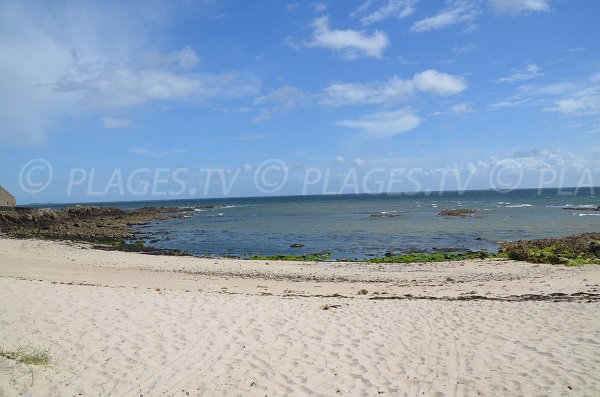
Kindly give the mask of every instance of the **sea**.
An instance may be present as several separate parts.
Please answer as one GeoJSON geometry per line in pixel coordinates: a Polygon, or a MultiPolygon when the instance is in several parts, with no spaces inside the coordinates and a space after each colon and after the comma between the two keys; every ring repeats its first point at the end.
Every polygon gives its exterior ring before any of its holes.
{"type": "Polygon", "coordinates": [[[163,249],[177,249],[192,255],[218,257],[226,256],[245,257],[256,255],[299,255],[331,252],[331,259],[362,259],[393,254],[421,252],[457,252],[480,251],[497,252],[500,241],[557,237],[588,232],[600,232],[600,211],[592,211],[600,202],[593,188],[579,189],[526,189],[503,192],[492,190],[434,193],[407,193],[372,195],[331,195],[144,201],[93,203],[97,205],[131,209],[150,206],[186,208],[181,218],[152,222],[134,227],[140,238],[146,241],[146,245],[163,249]],[[475,209],[474,217],[465,218],[440,216],[440,211],[448,209],[475,209]]]}

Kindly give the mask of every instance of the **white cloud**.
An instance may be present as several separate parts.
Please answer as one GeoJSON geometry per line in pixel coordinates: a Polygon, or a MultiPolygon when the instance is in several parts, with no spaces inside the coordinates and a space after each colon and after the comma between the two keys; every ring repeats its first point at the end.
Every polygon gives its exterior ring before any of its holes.
{"type": "Polygon", "coordinates": [[[413,24],[411,28],[412,32],[422,32],[446,28],[453,25],[462,24],[467,24],[469,28],[473,28],[473,23],[479,12],[476,2],[464,0],[455,0],[453,1],[448,1],[446,8],[436,15],[418,21],[413,24]]]}
{"type": "Polygon", "coordinates": [[[567,171],[583,171],[592,168],[596,168],[600,165],[599,161],[591,162],[583,157],[564,150],[553,150],[541,149],[523,150],[517,151],[501,157],[495,156],[469,163],[466,168],[480,174],[487,175],[496,167],[500,166],[504,169],[512,169],[517,172],[529,172],[533,171],[538,172],[544,170],[567,171]]]}
{"type": "Polygon", "coordinates": [[[364,104],[388,104],[407,99],[417,92],[424,92],[436,95],[451,95],[460,93],[468,87],[463,78],[434,70],[427,70],[420,73],[415,74],[412,79],[402,79],[395,76],[383,82],[369,83],[333,83],[324,90],[322,94],[321,103],[326,106],[342,106],[364,104]]]}
{"type": "Polygon", "coordinates": [[[189,96],[202,91],[204,86],[202,82],[198,79],[182,76],[166,71],[150,70],[138,71],[123,68],[109,70],[80,81],[71,80],[69,75],[59,80],[56,85],[56,92],[73,92],[82,94],[85,102],[89,105],[113,108],[137,106],[151,101],[175,99],[189,96]]]}
{"type": "Polygon", "coordinates": [[[283,41],[283,44],[295,50],[299,50],[303,47],[302,46],[301,42],[293,37],[289,36],[286,36],[283,41]]]}
{"type": "Polygon", "coordinates": [[[130,120],[121,118],[105,117],[104,117],[102,121],[102,124],[103,128],[112,129],[127,129],[134,128],[135,124],[130,120]]]}
{"type": "Polygon", "coordinates": [[[338,163],[343,163],[345,162],[345,158],[343,156],[339,155],[337,157],[336,155],[335,161],[338,163]]]}
{"type": "Polygon", "coordinates": [[[403,108],[396,111],[391,111],[381,112],[354,119],[343,120],[336,122],[336,125],[351,128],[359,129],[361,135],[365,138],[371,139],[389,137],[414,129],[420,125],[421,119],[416,115],[412,109],[408,108],[403,108]]]}
{"type": "Polygon", "coordinates": [[[540,73],[541,69],[537,65],[533,64],[529,64],[525,69],[519,70],[513,69],[511,75],[498,79],[497,82],[515,82],[519,81],[530,80],[543,75],[544,74],[540,73]]]}
{"type": "Polygon", "coordinates": [[[108,68],[92,76],[87,76],[80,80],[69,75],[65,76],[57,81],[54,89],[59,92],[70,92],[80,94],[84,105],[100,108],[124,108],[138,106],[153,102],[184,99],[204,100],[217,97],[231,98],[255,94],[258,90],[258,84],[255,77],[232,72],[219,75],[205,74],[181,74],[166,70],[149,69],[145,70],[137,70],[129,68],[108,68]]]}
{"type": "Polygon", "coordinates": [[[467,103],[458,103],[450,107],[450,111],[451,113],[459,115],[468,113],[473,112],[473,108],[471,104],[467,103]]]}
{"type": "Polygon", "coordinates": [[[600,115],[600,85],[591,85],[585,88],[582,88],[572,93],[568,97],[554,101],[553,106],[543,108],[547,111],[552,111],[575,116],[591,116],[600,115]]]}
{"type": "Polygon", "coordinates": [[[188,46],[179,51],[175,53],[175,58],[176,64],[180,67],[184,69],[191,69],[197,66],[200,62],[200,58],[193,49],[188,46]]]}
{"type": "Polygon", "coordinates": [[[276,114],[286,112],[296,107],[305,105],[310,99],[310,94],[307,93],[295,87],[285,85],[277,89],[273,90],[266,94],[255,98],[253,102],[256,105],[260,105],[264,106],[260,111],[259,115],[253,121],[260,121],[272,118],[276,114]]]}
{"type": "Polygon", "coordinates": [[[428,92],[435,95],[452,95],[457,94],[463,91],[467,88],[467,84],[463,78],[445,73],[439,72],[434,69],[415,74],[413,78],[414,84],[418,90],[428,92]]]}
{"type": "Polygon", "coordinates": [[[382,104],[396,101],[410,97],[414,91],[414,83],[410,80],[404,80],[395,76],[384,82],[370,83],[334,83],[328,86],[323,92],[321,103],[326,106],[341,106],[363,104],[382,104]]]}
{"type": "Polygon", "coordinates": [[[490,7],[498,14],[511,14],[516,15],[525,12],[538,12],[549,11],[550,7],[547,0],[488,0],[490,7]]]}
{"type": "Polygon", "coordinates": [[[265,95],[259,96],[254,99],[254,104],[277,103],[286,108],[290,108],[306,102],[308,98],[308,94],[298,88],[287,85],[285,85],[277,89],[271,91],[265,95]]]}
{"type": "Polygon", "coordinates": [[[314,30],[312,40],[304,43],[305,47],[317,47],[330,49],[338,53],[342,58],[350,60],[362,57],[382,58],[383,50],[390,44],[386,34],[380,30],[370,34],[363,31],[330,29],[328,16],[323,16],[315,19],[313,23],[314,30]]]}
{"type": "Polygon", "coordinates": [[[309,4],[313,11],[317,13],[321,13],[325,11],[327,9],[328,5],[327,3],[323,2],[314,2],[309,4]]]}
{"type": "Polygon", "coordinates": [[[362,166],[366,164],[367,162],[367,161],[361,158],[356,158],[353,160],[353,164],[357,166],[362,166]]]}
{"type": "Polygon", "coordinates": [[[399,18],[404,18],[414,13],[415,9],[414,5],[416,0],[386,0],[382,1],[367,0],[351,13],[351,16],[358,17],[363,25],[369,25],[386,19],[393,16],[399,18]],[[371,9],[371,7],[376,2],[379,6],[375,9],[371,9]]]}
{"type": "Polygon", "coordinates": [[[457,46],[453,47],[452,52],[456,54],[468,53],[472,52],[477,51],[479,47],[476,45],[472,43],[462,46],[457,46]]]}
{"type": "Polygon", "coordinates": [[[141,57],[141,64],[146,68],[171,68],[187,70],[195,68],[201,63],[201,59],[195,51],[191,47],[187,46],[180,50],[165,54],[156,48],[145,52],[141,57]]]}
{"type": "Polygon", "coordinates": [[[59,3],[43,2],[26,6],[19,2],[0,2],[0,51],[4,59],[0,63],[0,100],[3,105],[0,110],[3,127],[0,131],[0,142],[27,144],[42,143],[56,124],[64,117],[84,117],[95,113],[101,115],[108,109],[140,106],[154,102],[189,99],[204,100],[211,98],[227,99],[235,96],[255,95],[258,90],[258,80],[253,75],[231,72],[220,74],[199,74],[190,72],[200,63],[200,57],[189,47],[165,54],[149,46],[156,42],[152,34],[154,27],[169,18],[165,3],[148,3],[142,7],[134,6],[110,7],[100,3],[95,4],[75,2],[59,3]]]}

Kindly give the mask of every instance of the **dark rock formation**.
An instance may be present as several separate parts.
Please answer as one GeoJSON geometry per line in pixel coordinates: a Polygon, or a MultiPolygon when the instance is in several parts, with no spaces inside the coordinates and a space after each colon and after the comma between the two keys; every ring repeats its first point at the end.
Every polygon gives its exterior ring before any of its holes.
{"type": "Polygon", "coordinates": [[[6,235],[14,237],[35,237],[59,239],[70,239],[97,242],[122,240],[133,238],[132,234],[128,227],[129,225],[140,224],[155,220],[167,219],[181,216],[182,209],[176,208],[155,208],[149,207],[128,211],[116,208],[88,206],[77,206],[63,209],[31,208],[18,208],[14,211],[0,212],[0,232],[6,235]]]}
{"type": "Polygon", "coordinates": [[[480,212],[478,211],[479,210],[463,208],[465,209],[456,209],[444,210],[440,211],[439,215],[442,216],[453,217],[472,218],[477,217],[474,213],[480,212]]]}

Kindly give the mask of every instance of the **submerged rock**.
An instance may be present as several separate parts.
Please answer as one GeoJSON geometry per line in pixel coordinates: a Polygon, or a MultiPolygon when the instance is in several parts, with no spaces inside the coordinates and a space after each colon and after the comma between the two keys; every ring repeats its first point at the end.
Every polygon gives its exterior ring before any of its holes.
{"type": "Polygon", "coordinates": [[[370,217],[379,218],[389,218],[398,217],[402,215],[396,211],[382,211],[382,212],[370,214],[370,217]]]}
{"type": "Polygon", "coordinates": [[[453,217],[472,218],[476,217],[475,213],[480,212],[478,211],[479,210],[463,208],[465,209],[457,209],[443,210],[439,212],[439,216],[453,217]]]}
{"type": "Polygon", "coordinates": [[[289,246],[291,248],[299,248],[304,247],[304,244],[298,243],[294,243],[289,246]]]}

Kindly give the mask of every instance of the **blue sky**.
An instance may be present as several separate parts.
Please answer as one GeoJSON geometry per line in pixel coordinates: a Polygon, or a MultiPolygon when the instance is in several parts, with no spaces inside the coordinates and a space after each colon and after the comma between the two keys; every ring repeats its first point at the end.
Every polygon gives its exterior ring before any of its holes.
{"type": "Polygon", "coordinates": [[[321,2],[190,0],[186,1],[100,2],[35,2],[5,1],[0,4],[0,182],[15,194],[19,202],[58,202],[315,193],[349,193],[386,185],[385,191],[437,190],[441,187],[489,188],[495,178],[522,187],[600,184],[600,55],[598,46],[600,2],[589,0],[474,0],[470,1],[380,0],[321,2]],[[41,168],[23,172],[25,165],[40,158],[52,167],[52,183],[43,189],[23,188],[23,178],[40,187],[47,176],[41,168]],[[132,188],[166,174],[167,197],[132,188]],[[276,189],[256,189],[256,178],[274,184],[285,170],[285,184],[276,189]],[[419,183],[410,183],[406,173],[414,169],[419,183]],[[404,175],[389,183],[395,169],[404,175]],[[129,185],[125,182],[140,169],[129,185]]]}

